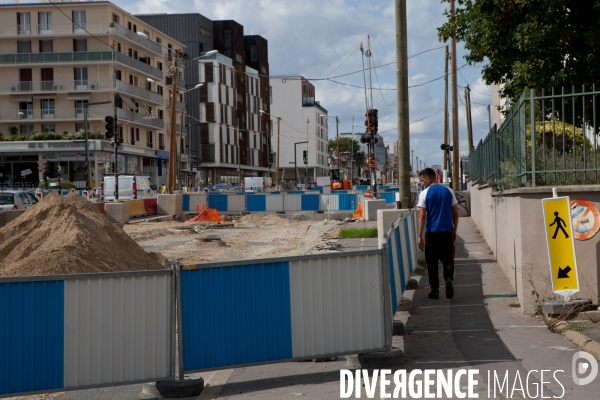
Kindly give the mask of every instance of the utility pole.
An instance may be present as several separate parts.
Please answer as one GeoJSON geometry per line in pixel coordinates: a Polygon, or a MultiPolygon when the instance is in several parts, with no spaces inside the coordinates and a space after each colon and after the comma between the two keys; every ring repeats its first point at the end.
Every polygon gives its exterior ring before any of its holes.
{"type": "Polygon", "coordinates": [[[395,0],[396,40],[397,89],[398,140],[397,149],[397,173],[399,189],[399,196],[401,201],[402,207],[407,208],[412,207],[412,201],[410,189],[409,154],[410,149],[409,130],[409,107],[408,84],[407,32],[407,23],[406,0],[395,0]]]}
{"type": "MultiPolygon", "coordinates": [[[[449,144],[449,132],[448,109],[448,72],[449,52],[449,48],[450,47],[446,46],[445,51],[445,87],[444,124],[444,139],[443,144],[449,144]]],[[[448,152],[443,151],[443,169],[449,170],[448,163],[448,152]]]]}
{"type": "Polygon", "coordinates": [[[281,118],[277,117],[277,144],[276,165],[276,185],[279,185],[279,174],[280,146],[280,126],[281,118]]]}
{"type": "Polygon", "coordinates": [[[337,152],[337,166],[338,172],[340,169],[340,151],[339,132],[339,120],[337,115],[336,118],[336,132],[337,152]]]}
{"type": "Polygon", "coordinates": [[[488,116],[488,126],[490,133],[491,131],[491,109],[490,105],[487,106],[488,116]]]}
{"type": "Polygon", "coordinates": [[[470,94],[470,88],[468,84],[465,89],[466,115],[467,121],[468,143],[468,150],[470,153],[473,149],[473,143],[472,124],[472,120],[470,94]]]}
{"type": "Polygon", "coordinates": [[[176,136],[176,103],[177,87],[178,65],[179,52],[176,48],[173,52],[173,62],[171,75],[172,79],[171,98],[170,134],[169,158],[168,171],[168,176],[167,188],[170,194],[175,194],[176,160],[177,155],[176,136]]]}
{"type": "MultiPolygon", "coordinates": [[[[452,84],[452,112],[453,150],[452,157],[453,155],[453,163],[455,167],[452,171],[453,181],[453,189],[456,191],[460,190],[459,168],[455,168],[459,165],[459,146],[458,103],[457,69],[457,57],[458,59],[456,48],[456,32],[452,32],[451,38],[452,84]]],[[[455,17],[455,0],[450,0],[451,17],[455,17]]]]}
{"type": "MultiPolygon", "coordinates": [[[[411,150],[411,176],[415,173],[414,166],[414,152],[415,151],[411,150]]],[[[398,163],[398,160],[396,160],[396,163],[398,163]]]]}

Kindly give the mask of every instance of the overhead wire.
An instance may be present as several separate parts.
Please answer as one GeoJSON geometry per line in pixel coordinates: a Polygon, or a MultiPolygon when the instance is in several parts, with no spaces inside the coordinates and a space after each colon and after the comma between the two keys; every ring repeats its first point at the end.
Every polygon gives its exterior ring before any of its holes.
{"type": "Polygon", "coordinates": [[[83,28],[80,24],[73,21],[72,17],[68,16],[65,12],[60,9],[60,7],[52,1],[50,0],[46,0],[51,4],[61,13],[71,21],[71,23],[75,24],[89,35],[104,44],[111,48],[114,47],[109,44],[109,43],[104,41],[90,32],[85,28],[83,28]]]}

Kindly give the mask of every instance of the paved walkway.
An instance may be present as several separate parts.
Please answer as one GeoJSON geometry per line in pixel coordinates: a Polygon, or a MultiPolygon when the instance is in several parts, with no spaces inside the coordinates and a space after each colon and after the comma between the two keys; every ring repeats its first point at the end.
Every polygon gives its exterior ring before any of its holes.
{"type": "MultiPolygon", "coordinates": [[[[536,386],[542,379],[540,370],[552,370],[543,374],[544,396],[578,400],[597,398],[600,387],[600,376],[588,386],[576,386],[571,378],[572,358],[578,349],[562,336],[548,331],[540,320],[521,313],[519,309],[511,307],[517,300],[504,274],[492,258],[487,247],[470,218],[461,218],[458,233],[454,300],[444,299],[445,288],[440,288],[441,300],[431,300],[426,296],[429,291],[427,274],[421,277],[419,290],[405,292],[405,296],[413,299],[412,311],[397,313],[396,318],[406,322],[406,335],[394,337],[394,345],[405,351],[405,364],[401,367],[409,371],[416,369],[452,369],[473,368],[479,370],[478,385],[474,391],[482,398],[541,398],[541,393],[536,394],[536,386]],[[496,386],[496,396],[488,395],[488,370],[503,379],[508,370],[508,396],[506,385],[502,393],[496,386]],[[522,392],[518,379],[515,392],[511,393],[518,372],[525,390],[529,373],[529,392],[522,392]],[[564,370],[555,374],[562,386],[551,375],[557,370],[564,370]]],[[[341,356],[337,361],[316,363],[312,362],[295,362],[226,370],[203,374],[209,384],[199,399],[289,399],[301,397],[309,399],[338,399],[340,394],[340,369],[345,369],[345,361],[341,356]]],[[[124,387],[66,393],[58,399],[137,399],[141,390],[139,384],[124,387]]],[[[362,398],[366,398],[363,388],[362,398]]]]}

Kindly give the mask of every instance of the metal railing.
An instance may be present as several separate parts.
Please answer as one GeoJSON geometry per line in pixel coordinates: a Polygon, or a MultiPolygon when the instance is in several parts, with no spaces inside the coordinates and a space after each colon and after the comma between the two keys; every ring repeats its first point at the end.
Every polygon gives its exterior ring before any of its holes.
{"type": "Polygon", "coordinates": [[[143,37],[132,31],[116,23],[112,23],[109,28],[109,32],[113,32],[134,42],[138,44],[146,49],[155,53],[155,54],[162,55],[162,46],[148,38],[143,37]]]}
{"type": "Polygon", "coordinates": [[[163,129],[164,125],[163,120],[151,117],[131,111],[125,110],[117,107],[117,117],[120,119],[125,119],[138,124],[145,125],[155,128],[159,129],[163,129]]]}
{"type": "Polygon", "coordinates": [[[116,80],[116,89],[123,92],[149,101],[155,104],[159,105],[163,105],[163,96],[149,90],[118,80],[116,80]]]}
{"type": "MultiPolygon", "coordinates": [[[[181,88],[185,88],[185,81],[181,79],[177,79],[177,86],[181,88]]],[[[170,76],[166,76],[165,80],[165,84],[168,85],[172,85],[172,77],[170,76]]]]}
{"type": "MultiPolygon", "coordinates": [[[[33,63],[34,64],[83,62],[87,63],[104,62],[109,62],[113,60],[113,51],[97,51],[95,52],[73,52],[51,53],[28,53],[6,54],[0,55],[0,65],[27,64],[33,63]]],[[[162,71],[145,63],[118,52],[114,52],[114,56],[116,61],[123,64],[152,76],[158,79],[162,79],[162,71]]]]}
{"type": "Polygon", "coordinates": [[[507,114],[505,120],[499,128],[495,125],[489,133],[469,155],[470,178],[482,183],[494,183],[505,189],[523,186],[564,185],[575,184],[589,184],[598,182],[600,154],[597,119],[597,98],[600,93],[594,84],[575,87],[539,91],[530,90],[522,95],[507,114]]]}
{"type": "Polygon", "coordinates": [[[86,23],[81,27],[77,24],[71,23],[69,24],[38,24],[16,25],[8,25],[0,26],[0,37],[23,36],[34,36],[80,34],[86,34],[82,27],[90,33],[97,34],[108,33],[109,23],[86,23]]]}
{"type": "Polygon", "coordinates": [[[108,90],[113,88],[113,80],[102,80],[98,81],[90,80],[83,81],[67,80],[54,80],[52,81],[40,81],[18,82],[0,82],[0,92],[18,93],[23,92],[27,93],[32,92],[71,92],[81,90],[81,91],[108,90]]]}
{"type": "MultiPolygon", "coordinates": [[[[83,108],[72,108],[68,109],[62,108],[56,108],[54,109],[40,109],[18,110],[0,110],[0,121],[5,122],[18,122],[31,121],[50,122],[54,120],[79,120],[83,121],[83,108]]],[[[112,109],[107,107],[99,109],[95,107],[93,111],[94,115],[90,115],[90,120],[101,119],[105,118],[95,117],[96,116],[112,115],[112,109]]]]}

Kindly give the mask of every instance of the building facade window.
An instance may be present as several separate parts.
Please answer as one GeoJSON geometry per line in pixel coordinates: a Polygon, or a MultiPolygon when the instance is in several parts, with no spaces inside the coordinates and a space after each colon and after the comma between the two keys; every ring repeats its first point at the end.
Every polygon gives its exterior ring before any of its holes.
{"type": "Polygon", "coordinates": [[[81,123],[76,123],[75,126],[75,132],[84,132],[85,130],[85,124],[81,123]]]}
{"type": "Polygon", "coordinates": [[[40,33],[47,33],[51,32],[52,28],[52,16],[51,12],[39,12],[38,15],[39,24],[38,28],[40,33]]]}
{"type": "Polygon", "coordinates": [[[87,67],[83,67],[81,68],[76,67],[74,70],[75,89],[78,90],[83,90],[87,89],[88,81],[88,71],[87,67]]]}
{"type": "Polygon", "coordinates": [[[45,133],[55,132],[55,124],[42,124],[42,132],[45,133]]]}
{"type": "Polygon", "coordinates": [[[23,134],[29,134],[33,132],[34,126],[33,124],[21,124],[20,127],[20,133],[23,134]]]}
{"type": "Polygon", "coordinates": [[[151,131],[147,131],[146,133],[146,137],[147,147],[149,148],[153,148],[153,132],[151,131]]]}
{"type": "Polygon", "coordinates": [[[87,40],[85,39],[73,39],[73,51],[76,52],[83,52],[87,51],[87,40]]]}
{"type": "Polygon", "coordinates": [[[54,119],[55,117],[55,100],[53,99],[41,99],[42,120],[43,119],[54,119]]]}
{"type": "Polygon", "coordinates": [[[30,13],[28,12],[19,12],[18,14],[17,12],[18,30],[18,34],[29,35],[31,32],[31,26],[30,13]]]}
{"type": "Polygon", "coordinates": [[[75,103],[76,117],[79,118],[83,118],[84,116],[84,108],[87,108],[88,106],[88,100],[76,100],[75,103]]]}
{"type": "Polygon", "coordinates": [[[20,41],[17,41],[17,52],[21,54],[30,53],[31,53],[31,41],[29,40],[24,40],[20,41]]]}
{"type": "Polygon", "coordinates": [[[85,33],[86,27],[86,13],[83,9],[82,11],[72,11],[73,31],[76,33],[85,33]]]}
{"type": "Polygon", "coordinates": [[[39,52],[42,53],[52,53],[53,51],[53,41],[51,40],[40,40],[39,43],[39,52]]]}
{"type": "Polygon", "coordinates": [[[20,102],[19,105],[19,119],[33,119],[33,102],[20,102]]]}
{"type": "Polygon", "coordinates": [[[257,61],[258,59],[258,54],[257,47],[258,46],[255,45],[251,46],[251,61],[257,61]]]}

